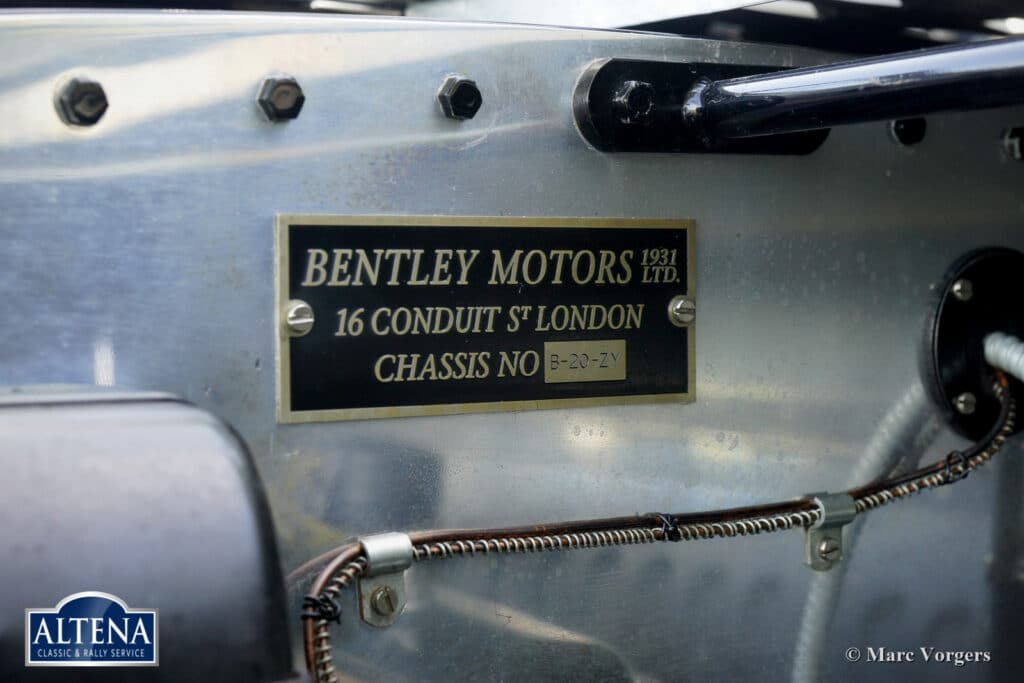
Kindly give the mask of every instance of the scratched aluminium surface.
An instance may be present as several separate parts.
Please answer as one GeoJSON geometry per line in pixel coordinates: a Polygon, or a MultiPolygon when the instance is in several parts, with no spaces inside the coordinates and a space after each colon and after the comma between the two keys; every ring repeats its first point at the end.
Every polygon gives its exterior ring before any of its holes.
{"type": "MultiPolygon", "coordinates": [[[[782,66],[828,59],[783,48],[626,33],[317,16],[139,13],[0,13],[0,321],[0,383],[109,383],[178,393],[231,422],[250,445],[268,490],[286,569],[356,534],[415,528],[489,526],[661,510],[684,511],[773,500],[845,485],[883,417],[915,381],[917,341],[930,286],[960,252],[986,244],[1024,247],[1023,167],[1000,156],[1001,130],[1024,121],[1022,109],[930,117],[927,139],[910,149],[892,143],[882,123],[834,130],[821,149],[807,157],[608,155],[589,149],[574,129],[569,100],[578,74],[595,57],[689,60],[782,66]],[[273,216],[279,213],[695,219],[698,296],[696,402],[288,425],[275,421],[273,216]],[[70,131],[52,111],[54,86],[76,72],[102,81],[111,107],[95,128],[70,131]],[[254,102],[261,78],[278,71],[298,78],[308,99],[299,119],[283,125],[266,123],[254,102]],[[475,119],[458,124],[442,117],[433,98],[446,73],[474,77],[485,102],[475,119]]],[[[359,623],[351,600],[335,636],[338,662],[353,679],[781,680],[790,676],[811,572],[801,565],[801,537],[794,532],[747,539],[430,563],[411,571],[409,608],[392,629],[376,630],[359,623]]],[[[850,645],[995,651],[1000,641],[993,614],[1007,590],[990,577],[1007,575],[1006,528],[996,532],[999,487],[1008,517],[1019,520],[1020,473],[1004,461],[956,485],[871,514],[850,559],[834,623],[822,632],[825,679],[995,680],[1012,653],[989,665],[868,668],[842,659],[850,645]]],[[[959,441],[943,430],[928,451],[933,457],[959,441]]]]}

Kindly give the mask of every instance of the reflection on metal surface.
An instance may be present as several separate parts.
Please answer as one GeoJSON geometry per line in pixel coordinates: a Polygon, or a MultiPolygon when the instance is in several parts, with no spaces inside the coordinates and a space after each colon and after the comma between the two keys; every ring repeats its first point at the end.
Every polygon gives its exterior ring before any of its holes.
{"type": "Polygon", "coordinates": [[[482,599],[456,589],[442,586],[431,590],[435,597],[448,609],[462,616],[482,621],[490,621],[506,630],[529,638],[542,639],[565,643],[574,643],[604,649],[614,654],[615,648],[603,643],[584,633],[561,627],[551,621],[539,619],[510,605],[497,603],[491,599],[482,599]]]}
{"type": "Polygon", "coordinates": [[[566,421],[564,441],[569,448],[584,457],[591,457],[595,451],[605,451],[621,444],[621,439],[612,425],[601,422],[590,422],[585,419],[566,421]]]}
{"type": "Polygon", "coordinates": [[[93,348],[93,381],[95,385],[107,387],[114,386],[116,382],[115,367],[115,355],[110,338],[103,338],[96,341],[93,348]]]}
{"type": "Polygon", "coordinates": [[[402,10],[395,7],[400,3],[380,2],[362,2],[346,0],[311,0],[308,7],[314,11],[334,12],[358,14],[366,14],[392,16],[399,16],[403,14],[402,10]]]}
{"type": "Polygon", "coordinates": [[[636,3],[625,3],[618,0],[589,0],[584,3],[553,3],[547,0],[429,0],[424,2],[411,2],[406,9],[406,15],[455,20],[493,21],[578,27],[594,29],[616,28],[729,10],[766,3],[770,0],[689,0],[683,4],[675,0],[646,0],[636,3]]]}
{"type": "Polygon", "coordinates": [[[169,150],[167,155],[120,161],[96,160],[91,164],[64,169],[56,169],[48,165],[31,165],[39,160],[29,158],[29,165],[19,169],[0,169],[0,184],[44,180],[56,182],[111,179],[129,176],[177,173],[183,167],[194,169],[224,170],[283,162],[297,162],[317,159],[326,153],[343,154],[356,154],[378,151],[391,144],[403,147],[445,143],[456,149],[467,149],[482,143],[490,134],[522,133],[541,126],[537,122],[494,127],[483,133],[476,131],[454,131],[388,138],[326,140],[322,143],[291,146],[275,149],[225,149],[221,151],[181,153],[177,150],[169,150]]]}
{"type": "MultiPolygon", "coordinates": [[[[995,153],[1001,134],[1024,120],[1022,109],[931,117],[927,141],[908,154],[877,124],[838,128],[814,154],[798,158],[599,154],[575,132],[569,98],[579,73],[594,59],[609,57],[779,66],[818,63],[823,57],[786,48],[644,35],[315,16],[114,13],[93,15],[0,14],[0,232],[6,240],[0,290],[31,293],[36,311],[31,327],[12,325],[0,339],[0,383],[95,382],[96,340],[109,339],[118,385],[175,392],[229,420],[251,447],[269,494],[287,568],[354,536],[389,529],[498,525],[656,509],[701,509],[775,498],[843,483],[889,405],[879,397],[898,395],[917,374],[914,348],[930,285],[954,257],[969,248],[993,243],[1022,248],[1020,189],[1024,167],[995,153]],[[272,216],[283,209],[322,214],[691,217],[700,222],[700,401],[692,405],[648,405],[282,426],[274,420],[272,216]],[[63,126],[53,108],[53,88],[62,76],[86,67],[106,88],[111,107],[97,125],[80,131],[63,126]],[[253,104],[262,78],[279,70],[299,78],[308,99],[298,120],[274,127],[253,104]],[[472,73],[487,103],[474,119],[455,124],[442,116],[435,93],[446,73],[472,73]]],[[[418,568],[405,614],[385,632],[360,627],[355,609],[345,613],[336,661],[365,679],[570,679],[581,672],[660,679],[786,679],[792,668],[799,618],[812,574],[799,564],[796,532],[744,541],[647,548],[642,557],[619,557],[614,550],[418,568]],[[504,606],[608,646],[597,651],[505,631],[504,606]],[[488,613],[454,614],[432,589],[451,585],[497,607],[488,613]],[[601,599],[585,604],[575,598],[580,585],[592,586],[601,599]],[[438,655],[455,648],[476,654],[467,662],[438,655]],[[635,596],[655,590],[658,599],[637,611],[635,596]],[[665,647],[666,632],[686,646],[665,647]]],[[[990,524],[995,479],[986,471],[960,484],[965,495],[934,494],[866,521],[867,542],[843,561],[856,569],[838,599],[837,617],[823,644],[831,681],[861,681],[864,669],[835,660],[849,643],[904,638],[953,649],[986,649],[983,557],[991,551],[991,537],[934,521],[969,516],[980,530],[990,524]],[[925,581],[941,548],[956,542],[959,553],[943,555],[944,591],[925,581]],[[964,600],[973,627],[964,635],[964,600]]],[[[0,299],[0,320],[25,319],[16,297],[0,299]]],[[[959,443],[943,431],[935,452],[959,443]]]]}

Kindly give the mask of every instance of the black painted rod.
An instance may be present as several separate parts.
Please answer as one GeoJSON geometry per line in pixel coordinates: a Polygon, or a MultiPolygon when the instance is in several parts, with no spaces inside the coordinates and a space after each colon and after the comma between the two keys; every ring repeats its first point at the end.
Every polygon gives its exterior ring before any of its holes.
{"type": "Polygon", "coordinates": [[[684,121],[695,128],[695,133],[710,140],[741,138],[826,128],[846,124],[913,117],[937,112],[979,109],[1024,103],[1024,39],[1000,39],[827,65],[719,81],[701,80],[690,92],[683,108],[684,121]]]}

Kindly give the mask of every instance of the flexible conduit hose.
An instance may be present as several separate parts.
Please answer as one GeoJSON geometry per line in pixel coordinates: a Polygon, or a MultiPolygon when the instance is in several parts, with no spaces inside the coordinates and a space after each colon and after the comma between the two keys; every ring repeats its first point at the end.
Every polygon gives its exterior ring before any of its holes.
{"type": "MultiPolygon", "coordinates": [[[[886,416],[865,448],[846,484],[851,487],[862,481],[883,477],[906,465],[905,461],[922,452],[934,439],[939,430],[939,423],[920,383],[914,383],[886,412],[886,416]]],[[[797,635],[792,677],[792,683],[816,683],[822,680],[823,666],[829,627],[837,610],[841,588],[854,548],[859,538],[863,520],[857,519],[846,529],[844,541],[844,560],[827,572],[816,572],[811,577],[797,635]]]]}
{"type": "Polygon", "coordinates": [[[994,367],[1001,369],[1019,381],[1024,382],[1024,342],[1013,336],[1001,333],[991,333],[984,338],[984,356],[986,361],[994,367]]]}

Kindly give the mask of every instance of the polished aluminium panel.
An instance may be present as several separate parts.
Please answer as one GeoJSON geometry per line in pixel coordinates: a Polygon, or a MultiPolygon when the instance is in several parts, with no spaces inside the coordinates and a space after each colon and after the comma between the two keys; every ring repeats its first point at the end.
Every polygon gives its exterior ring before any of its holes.
{"type": "MultiPolygon", "coordinates": [[[[961,251],[988,243],[1023,247],[1023,167],[1000,156],[1001,130],[1024,121],[1024,109],[931,117],[926,140],[910,149],[892,143],[884,123],[836,129],[818,152],[799,158],[602,154],[587,147],[574,128],[569,100],[577,77],[592,59],[611,57],[788,65],[820,62],[826,57],[782,48],[647,35],[395,20],[247,14],[0,14],[0,231],[4,246],[0,282],[0,383],[81,382],[175,392],[232,422],[251,448],[266,484],[287,569],[355,534],[414,528],[488,526],[662,510],[684,511],[773,500],[843,486],[889,407],[916,381],[916,343],[930,287],[961,251]],[[277,213],[695,218],[698,224],[697,402],[278,426],[275,416],[273,216],[277,213]],[[103,82],[111,107],[94,129],[67,129],[52,109],[54,87],[62,77],[80,72],[103,82]],[[308,99],[299,119],[277,126],[264,120],[254,101],[262,78],[276,72],[297,77],[308,99]],[[474,120],[456,123],[441,117],[434,95],[448,73],[463,73],[478,82],[485,104],[474,120]]],[[[395,626],[382,631],[360,624],[350,595],[335,637],[341,669],[356,679],[786,679],[793,665],[796,634],[811,573],[801,562],[802,538],[791,532],[754,538],[428,563],[409,572],[409,605],[395,626]]],[[[829,679],[961,680],[965,671],[945,665],[874,669],[844,661],[847,646],[993,649],[989,574],[995,493],[1007,465],[1001,461],[958,484],[876,512],[866,518],[823,650],[829,679]]],[[[960,442],[943,430],[930,455],[960,442]]],[[[973,665],[971,680],[991,679],[992,666],[973,665]]]]}

